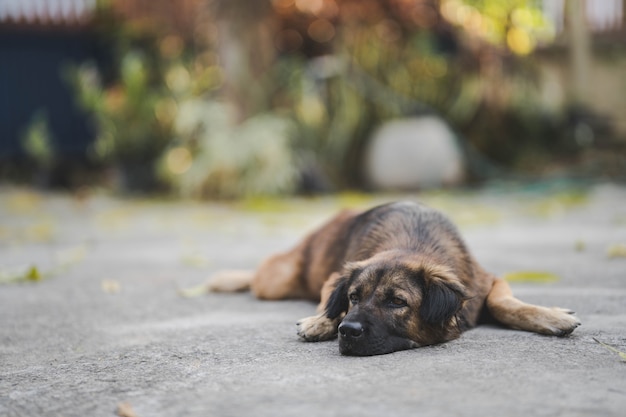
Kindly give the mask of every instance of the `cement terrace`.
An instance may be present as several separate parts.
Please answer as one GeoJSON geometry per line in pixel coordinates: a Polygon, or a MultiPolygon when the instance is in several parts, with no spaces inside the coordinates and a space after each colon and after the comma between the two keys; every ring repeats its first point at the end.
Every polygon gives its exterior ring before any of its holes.
{"type": "Polygon", "coordinates": [[[0,277],[4,280],[34,271],[43,277],[42,281],[0,285],[0,416],[113,416],[121,403],[127,403],[138,416],[413,416],[623,416],[626,409],[626,363],[592,338],[626,351],[626,257],[608,258],[610,249],[626,243],[626,188],[609,184],[592,187],[583,195],[560,190],[540,194],[525,192],[428,193],[401,197],[420,199],[449,213],[458,222],[471,250],[485,267],[499,274],[515,271],[547,271],[559,277],[558,282],[513,282],[515,294],[529,302],[573,308],[583,323],[569,338],[556,338],[485,326],[467,332],[459,339],[447,344],[368,358],[342,357],[335,342],[303,343],[295,336],[295,321],[314,312],[315,306],[305,301],[260,302],[246,294],[181,297],[178,290],[201,284],[211,272],[224,268],[252,268],[266,255],[294,244],[301,236],[341,206],[365,206],[393,198],[352,196],[311,200],[268,201],[228,204],[126,200],[96,195],[84,201],[69,196],[8,189],[0,190],[0,277]]]}

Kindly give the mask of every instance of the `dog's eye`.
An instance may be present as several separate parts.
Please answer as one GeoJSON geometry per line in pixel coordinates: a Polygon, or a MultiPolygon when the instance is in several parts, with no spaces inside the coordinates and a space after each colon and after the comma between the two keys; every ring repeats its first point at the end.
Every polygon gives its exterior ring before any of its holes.
{"type": "Polygon", "coordinates": [[[352,304],[354,304],[358,303],[358,298],[357,294],[354,293],[349,295],[349,299],[352,304]]]}
{"type": "Polygon", "coordinates": [[[403,307],[407,306],[407,302],[403,299],[399,297],[394,297],[389,300],[389,302],[390,306],[395,307],[403,307]]]}

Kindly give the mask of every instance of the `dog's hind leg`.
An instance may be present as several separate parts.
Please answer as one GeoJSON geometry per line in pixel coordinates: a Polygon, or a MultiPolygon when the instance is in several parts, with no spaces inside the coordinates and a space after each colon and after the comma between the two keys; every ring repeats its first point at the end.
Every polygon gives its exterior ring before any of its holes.
{"type": "Polygon", "coordinates": [[[248,270],[222,270],[224,271],[219,271],[210,277],[207,284],[207,289],[211,292],[236,292],[247,291],[251,288],[251,283],[255,275],[254,271],[248,270]]]}
{"type": "Polygon", "coordinates": [[[209,278],[207,285],[209,292],[234,292],[251,290],[257,298],[269,300],[276,300],[292,298],[309,298],[303,288],[303,284],[300,278],[301,274],[301,248],[297,247],[290,251],[274,255],[265,260],[256,271],[238,270],[228,270],[220,271],[209,278]]]}
{"type": "Polygon", "coordinates": [[[574,312],[570,310],[556,307],[549,308],[525,303],[514,297],[508,283],[501,279],[495,279],[492,288],[487,297],[486,302],[488,310],[495,319],[501,323],[511,328],[533,332],[547,335],[564,336],[568,335],[577,327],[582,323],[574,316],[574,312]]]}
{"type": "Polygon", "coordinates": [[[303,246],[302,244],[289,251],[271,256],[262,263],[258,269],[251,283],[251,289],[257,298],[269,300],[274,300],[300,298],[313,298],[306,291],[302,274],[303,262],[303,246]]]}

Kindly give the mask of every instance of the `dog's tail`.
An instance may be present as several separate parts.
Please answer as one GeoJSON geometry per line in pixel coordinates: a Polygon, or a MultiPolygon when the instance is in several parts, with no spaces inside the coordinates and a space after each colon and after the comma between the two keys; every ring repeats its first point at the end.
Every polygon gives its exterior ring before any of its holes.
{"type": "Polygon", "coordinates": [[[210,292],[236,292],[249,291],[254,277],[254,271],[246,270],[223,270],[217,272],[210,277],[207,283],[207,290],[210,292]]]}

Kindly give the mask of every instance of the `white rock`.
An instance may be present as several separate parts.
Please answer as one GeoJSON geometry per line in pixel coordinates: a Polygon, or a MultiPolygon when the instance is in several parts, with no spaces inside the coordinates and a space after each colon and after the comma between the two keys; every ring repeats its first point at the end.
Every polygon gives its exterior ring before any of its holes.
{"type": "Polygon", "coordinates": [[[462,183],[464,176],[464,159],[453,132],[442,119],[432,116],[425,116],[394,120],[387,122],[374,132],[365,154],[365,173],[370,185],[377,189],[388,190],[410,190],[455,185],[462,183]]]}

